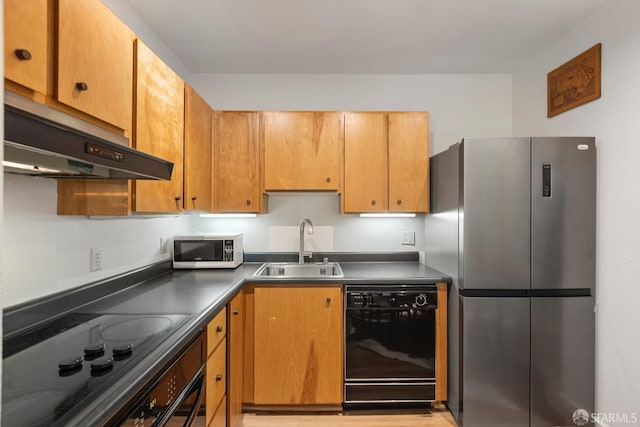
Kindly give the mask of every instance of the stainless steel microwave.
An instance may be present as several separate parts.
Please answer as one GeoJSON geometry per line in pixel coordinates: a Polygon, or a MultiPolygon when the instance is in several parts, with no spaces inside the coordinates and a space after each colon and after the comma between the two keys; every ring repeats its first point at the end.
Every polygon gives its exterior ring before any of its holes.
{"type": "Polygon", "coordinates": [[[228,234],[211,234],[174,236],[173,243],[173,268],[178,269],[235,268],[243,262],[243,237],[241,233],[232,233],[228,234]]]}

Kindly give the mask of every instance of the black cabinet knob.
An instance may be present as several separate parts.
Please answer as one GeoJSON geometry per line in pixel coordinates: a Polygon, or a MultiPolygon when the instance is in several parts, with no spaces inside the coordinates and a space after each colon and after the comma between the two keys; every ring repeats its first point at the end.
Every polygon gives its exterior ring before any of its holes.
{"type": "Polygon", "coordinates": [[[247,199],[246,201],[246,205],[249,206],[251,205],[251,200],[247,199]]]}
{"type": "Polygon", "coordinates": [[[238,315],[239,314],[239,310],[233,310],[233,315],[238,315]]]}
{"type": "Polygon", "coordinates": [[[13,52],[18,59],[26,61],[31,60],[32,56],[29,50],[25,49],[17,49],[13,52]]]}
{"type": "Polygon", "coordinates": [[[371,205],[375,206],[376,204],[376,200],[374,199],[375,200],[371,200],[371,205]]]}
{"type": "Polygon", "coordinates": [[[327,177],[326,180],[327,183],[330,183],[331,181],[331,177],[327,177]]]}
{"type": "Polygon", "coordinates": [[[216,330],[217,332],[221,332],[223,331],[223,327],[219,325],[220,326],[217,326],[216,330]]]}
{"type": "Polygon", "coordinates": [[[87,83],[83,82],[77,82],[75,86],[76,88],[77,89],[81,91],[86,91],[88,90],[88,86],[87,83]]]}
{"type": "Polygon", "coordinates": [[[175,196],[175,201],[177,202],[181,200],[181,196],[175,196]]]}
{"type": "Polygon", "coordinates": [[[402,200],[400,199],[398,199],[397,202],[398,205],[401,205],[402,204],[402,200]]]}
{"type": "Polygon", "coordinates": [[[221,381],[223,377],[222,376],[221,374],[217,374],[215,378],[215,379],[217,382],[221,381]]]}
{"type": "Polygon", "coordinates": [[[192,196],[191,200],[195,202],[197,200],[197,196],[192,196]]]}

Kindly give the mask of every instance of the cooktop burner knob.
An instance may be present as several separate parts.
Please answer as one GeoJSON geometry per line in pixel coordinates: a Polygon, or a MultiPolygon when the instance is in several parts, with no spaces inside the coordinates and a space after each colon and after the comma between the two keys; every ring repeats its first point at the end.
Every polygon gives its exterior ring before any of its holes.
{"type": "Polygon", "coordinates": [[[104,343],[100,343],[98,344],[93,344],[88,346],[84,348],[84,352],[86,356],[96,356],[104,353],[105,351],[105,345],[104,343]]]}
{"type": "Polygon", "coordinates": [[[114,361],[112,357],[106,357],[108,358],[104,358],[96,360],[92,362],[91,363],[91,368],[92,372],[95,371],[104,371],[109,369],[112,368],[113,364],[114,361]]]}
{"type": "Polygon", "coordinates": [[[124,358],[128,357],[132,354],[133,350],[133,344],[128,344],[126,345],[122,345],[114,347],[112,351],[114,357],[119,357],[124,358]]]}
{"type": "Polygon", "coordinates": [[[75,357],[63,360],[64,361],[59,362],[59,367],[60,371],[75,371],[82,367],[83,358],[80,355],[79,357],[75,357]]]}

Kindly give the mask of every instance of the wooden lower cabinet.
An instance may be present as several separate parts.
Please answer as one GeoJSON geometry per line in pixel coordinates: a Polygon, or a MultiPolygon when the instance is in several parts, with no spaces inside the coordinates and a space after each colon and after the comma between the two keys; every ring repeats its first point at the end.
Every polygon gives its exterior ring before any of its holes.
{"type": "Polygon", "coordinates": [[[222,309],[216,316],[207,326],[207,357],[206,364],[205,403],[205,418],[207,426],[216,425],[226,426],[227,362],[227,341],[226,334],[227,328],[226,309],[222,309]],[[226,403],[220,405],[224,399],[226,403]],[[220,425],[220,418],[224,419],[220,425]],[[222,407],[223,413],[219,412],[222,407]]]}
{"type": "Polygon", "coordinates": [[[227,338],[228,342],[227,357],[227,369],[228,373],[227,384],[227,415],[229,427],[236,427],[240,425],[242,408],[243,388],[243,334],[244,324],[243,320],[244,316],[244,292],[241,291],[229,302],[227,310],[228,320],[227,324],[228,326],[227,338]]]}
{"type": "Polygon", "coordinates": [[[436,363],[436,393],[435,400],[443,402],[447,400],[448,370],[448,343],[447,338],[448,334],[447,311],[447,301],[448,287],[447,283],[442,282],[437,284],[438,290],[437,292],[438,306],[436,310],[436,347],[435,351],[436,363]]]}
{"type": "Polygon", "coordinates": [[[284,285],[280,286],[254,286],[253,305],[253,335],[253,404],[258,405],[340,405],[343,400],[343,324],[342,285],[284,285]]]}
{"type": "Polygon", "coordinates": [[[227,400],[225,396],[216,409],[212,419],[207,423],[207,427],[227,427],[227,400]]]}

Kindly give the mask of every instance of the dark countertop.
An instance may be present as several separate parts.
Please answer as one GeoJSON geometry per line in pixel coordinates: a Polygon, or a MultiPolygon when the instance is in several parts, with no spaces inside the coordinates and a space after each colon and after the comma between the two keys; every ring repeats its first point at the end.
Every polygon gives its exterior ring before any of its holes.
{"type": "MultiPolygon", "coordinates": [[[[253,278],[253,274],[260,266],[262,262],[246,262],[236,269],[214,270],[174,270],[138,284],[126,287],[114,293],[81,305],[78,311],[107,314],[190,314],[190,318],[165,341],[103,393],[100,398],[91,402],[77,412],[65,425],[73,426],[102,425],[114,416],[146,384],[159,375],[164,367],[186,347],[245,284],[316,284],[329,283],[352,284],[420,284],[440,282],[450,282],[450,278],[427,266],[414,261],[376,262],[348,262],[340,261],[345,277],[338,279],[295,279],[253,278]]],[[[29,307],[22,307],[14,313],[30,318],[29,307]]]]}

